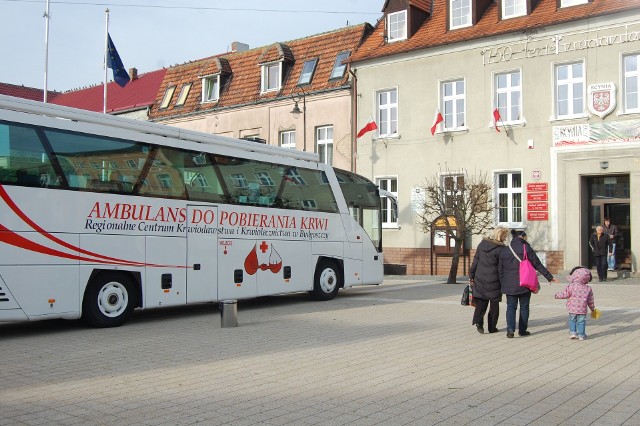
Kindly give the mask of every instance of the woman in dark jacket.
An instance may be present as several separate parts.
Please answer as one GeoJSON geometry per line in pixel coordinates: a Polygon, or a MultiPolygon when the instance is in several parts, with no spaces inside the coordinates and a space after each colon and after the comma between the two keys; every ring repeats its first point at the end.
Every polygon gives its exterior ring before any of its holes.
{"type": "Polygon", "coordinates": [[[483,239],[477,247],[469,275],[469,281],[473,288],[473,299],[476,304],[472,324],[476,326],[479,333],[484,334],[484,316],[489,305],[488,324],[488,329],[489,333],[494,333],[498,331],[497,327],[497,323],[499,315],[499,303],[501,300],[501,288],[499,279],[498,266],[500,253],[504,247],[504,241],[507,237],[508,229],[501,227],[494,229],[490,236],[483,239]]]}
{"type": "Polygon", "coordinates": [[[521,230],[520,231],[512,230],[512,239],[510,243],[511,250],[507,248],[501,252],[499,266],[499,271],[502,293],[507,296],[507,337],[513,339],[516,327],[516,312],[519,302],[520,308],[520,312],[518,324],[518,331],[520,336],[526,336],[531,333],[527,330],[528,326],[529,310],[531,291],[525,287],[520,286],[520,276],[519,274],[520,262],[523,258],[525,248],[526,250],[528,259],[534,268],[550,282],[559,283],[541,262],[533,249],[526,240],[527,237],[525,232],[521,230]],[[517,255],[520,260],[515,257],[513,252],[517,255]]]}
{"type": "Polygon", "coordinates": [[[589,244],[595,258],[597,271],[600,283],[607,280],[607,256],[611,255],[612,244],[609,236],[604,232],[604,228],[601,226],[596,226],[596,232],[590,236],[589,244]]]}

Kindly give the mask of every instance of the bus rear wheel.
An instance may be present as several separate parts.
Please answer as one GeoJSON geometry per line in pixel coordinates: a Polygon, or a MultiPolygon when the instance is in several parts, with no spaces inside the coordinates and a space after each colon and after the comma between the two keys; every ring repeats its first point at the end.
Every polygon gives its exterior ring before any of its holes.
{"type": "Polygon", "coordinates": [[[314,277],[314,289],[310,292],[312,299],[324,301],[333,299],[336,295],[340,287],[340,281],[341,279],[340,270],[337,263],[331,260],[323,259],[317,265],[314,277]]]}
{"type": "Polygon", "coordinates": [[[134,286],[132,281],[127,275],[119,273],[101,273],[88,284],[83,301],[82,319],[90,325],[97,327],[116,327],[121,325],[130,317],[135,305],[135,300],[134,286]]]}

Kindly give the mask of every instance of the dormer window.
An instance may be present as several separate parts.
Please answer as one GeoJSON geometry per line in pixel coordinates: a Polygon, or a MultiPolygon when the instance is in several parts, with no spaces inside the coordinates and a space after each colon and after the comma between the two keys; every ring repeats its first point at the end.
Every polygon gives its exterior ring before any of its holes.
{"type": "Polygon", "coordinates": [[[502,18],[504,19],[522,16],[526,15],[526,0],[502,0],[502,18]]]}
{"type": "Polygon", "coordinates": [[[589,0],[561,0],[561,7],[565,7],[583,4],[585,4],[589,2],[589,0]]]}
{"type": "Polygon", "coordinates": [[[262,80],[261,93],[272,91],[279,90],[281,86],[282,62],[277,62],[275,63],[263,64],[261,68],[262,74],[262,80]]]}
{"type": "Polygon", "coordinates": [[[343,64],[343,61],[349,57],[349,52],[341,52],[337,54],[337,55],[331,75],[330,74],[330,79],[335,79],[343,77],[346,69],[346,64],[343,64]]]}
{"type": "Polygon", "coordinates": [[[219,99],[220,77],[220,73],[215,75],[207,76],[202,78],[202,102],[215,102],[219,99]]]}
{"type": "Polygon", "coordinates": [[[162,109],[167,108],[175,91],[176,87],[175,85],[167,88],[164,95],[159,108],[162,109]]]}
{"type": "Polygon", "coordinates": [[[471,0],[450,0],[450,29],[454,29],[466,27],[471,25],[472,21],[471,20],[471,0]]]}
{"type": "Polygon", "coordinates": [[[388,42],[392,42],[401,40],[405,40],[407,37],[407,14],[406,10],[393,13],[389,13],[387,17],[388,35],[388,42]]]}
{"type": "Polygon", "coordinates": [[[318,58],[314,58],[304,62],[303,68],[299,78],[298,85],[310,84],[315,70],[318,62],[318,58]]]}

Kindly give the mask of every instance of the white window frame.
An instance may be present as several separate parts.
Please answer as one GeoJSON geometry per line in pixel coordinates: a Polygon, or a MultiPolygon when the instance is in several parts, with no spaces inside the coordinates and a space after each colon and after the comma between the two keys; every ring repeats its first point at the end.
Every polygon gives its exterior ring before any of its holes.
{"type": "Polygon", "coordinates": [[[407,39],[407,11],[405,10],[394,12],[395,13],[389,13],[387,17],[387,42],[393,42],[407,39]]]}
{"type": "Polygon", "coordinates": [[[306,210],[317,210],[317,204],[315,199],[306,199],[300,201],[301,207],[306,210]]]}
{"type": "Polygon", "coordinates": [[[231,178],[235,188],[248,188],[248,182],[244,174],[240,173],[236,174],[231,174],[231,178]]]}
{"type": "Polygon", "coordinates": [[[346,59],[350,56],[350,51],[342,51],[337,53],[333,68],[330,76],[330,80],[343,78],[346,70],[347,65],[342,63],[346,59]]]}
{"type": "MultiPolygon", "coordinates": [[[[386,212],[387,221],[384,220],[384,214],[382,214],[382,228],[391,229],[399,229],[399,224],[398,217],[399,211],[397,204],[387,197],[380,195],[382,212],[386,212]]],[[[375,178],[376,185],[380,188],[392,193],[398,201],[398,180],[397,176],[381,176],[375,178]],[[391,191],[392,183],[395,180],[396,191],[391,191]],[[387,185],[382,185],[383,180],[387,185]]]]}
{"type": "Polygon", "coordinates": [[[156,176],[161,188],[172,188],[173,186],[173,180],[170,174],[166,173],[161,173],[156,176]]]}
{"type": "Polygon", "coordinates": [[[268,172],[254,172],[255,176],[261,186],[265,186],[272,187],[276,185],[270,176],[268,172]]]}
{"type": "Polygon", "coordinates": [[[316,153],[318,153],[320,162],[330,165],[332,165],[333,161],[333,125],[328,125],[326,126],[320,126],[316,128],[316,153]]]}
{"type": "MultiPolygon", "coordinates": [[[[499,110],[501,121],[506,124],[521,124],[525,123],[523,111],[522,70],[519,69],[496,72],[493,79],[494,83],[494,106],[499,110]],[[519,103],[516,118],[514,115],[513,95],[517,93],[519,96],[519,103]],[[506,86],[501,88],[499,85],[499,80],[501,76],[506,76],[506,86]],[[517,74],[520,80],[516,85],[513,81],[513,75],[517,74]],[[505,104],[503,106],[499,95],[505,95],[505,104]]],[[[494,127],[493,120],[489,126],[494,127]]]]}
{"type": "Polygon", "coordinates": [[[640,112],[640,55],[639,51],[634,53],[626,54],[622,55],[622,63],[621,67],[622,71],[622,91],[623,113],[636,113],[640,112]],[[636,91],[634,97],[632,94],[636,104],[635,108],[629,107],[629,103],[628,80],[630,79],[635,79],[636,91]],[[626,58],[636,56],[636,71],[627,71],[626,58]]]}
{"type": "Polygon", "coordinates": [[[554,105],[555,119],[558,120],[581,118],[587,117],[586,110],[586,68],[584,60],[561,63],[553,64],[554,94],[554,105]],[[561,115],[559,104],[559,88],[566,85],[567,89],[567,113],[561,115]],[[573,77],[573,66],[579,64],[582,68],[582,77],[573,77]],[[567,78],[560,80],[558,76],[559,69],[567,66],[568,74],[567,78]],[[576,95],[582,98],[582,111],[574,111],[574,104],[577,98],[576,95]],[[581,89],[577,87],[577,85],[581,85],[581,89]]]}
{"type": "Polygon", "coordinates": [[[159,109],[166,109],[169,105],[175,91],[176,87],[175,85],[168,87],[165,92],[162,100],[160,104],[159,109]]]}
{"type": "Polygon", "coordinates": [[[212,102],[216,102],[219,100],[220,86],[220,74],[211,75],[202,77],[202,103],[212,102]],[[213,90],[210,89],[213,84],[213,90]]]}
{"type": "Polygon", "coordinates": [[[177,99],[176,100],[175,106],[182,106],[185,104],[186,100],[191,88],[192,84],[193,83],[188,83],[183,85],[177,99]]]}
{"type": "Polygon", "coordinates": [[[280,90],[282,83],[282,61],[274,62],[262,64],[261,69],[261,92],[263,93],[280,90]],[[271,73],[277,70],[276,81],[276,85],[272,87],[270,84],[271,80],[271,73]]]}
{"type": "Polygon", "coordinates": [[[589,0],[561,0],[561,7],[566,7],[578,5],[585,4],[589,2],[589,0]]]}
{"type": "Polygon", "coordinates": [[[310,84],[316,69],[318,62],[318,58],[313,58],[305,61],[299,77],[298,84],[299,86],[302,85],[310,84]]]}
{"type": "Polygon", "coordinates": [[[524,175],[522,169],[515,169],[513,170],[498,170],[493,172],[494,182],[494,197],[496,208],[495,222],[499,225],[503,225],[512,228],[522,228],[524,224],[526,211],[524,203],[524,199],[525,195],[523,179],[524,175]],[[500,221],[500,195],[507,194],[507,221],[500,221]],[[507,186],[501,189],[499,180],[501,175],[507,175],[507,186]],[[520,176],[520,187],[513,187],[513,176],[519,174],[520,176]],[[520,221],[514,220],[514,214],[519,207],[520,211],[520,221]],[[514,195],[519,195],[520,206],[514,206],[514,195]]]}
{"type": "Polygon", "coordinates": [[[505,19],[513,18],[527,15],[527,9],[526,0],[501,0],[502,8],[502,18],[505,19]]]}
{"type": "Polygon", "coordinates": [[[450,29],[455,29],[467,27],[472,25],[471,13],[472,9],[472,0],[450,0],[449,6],[450,16],[449,22],[450,24],[450,29]]]}
{"type": "Polygon", "coordinates": [[[385,137],[397,137],[399,133],[398,120],[398,108],[399,100],[397,87],[386,89],[376,91],[376,114],[378,126],[378,136],[382,138],[385,137]],[[395,93],[395,102],[393,99],[395,93]]]}
{"type": "Polygon", "coordinates": [[[295,136],[296,136],[295,130],[289,130],[285,131],[281,131],[279,137],[279,139],[280,147],[290,149],[295,149],[296,147],[296,140],[295,136]]]}
{"type": "Polygon", "coordinates": [[[463,131],[467,129],[466,124],[466,81],[464,78],[454,79],[455,80],[442,81],[440,85],[441,101],[441,105],[440,110],[443,116],[444,120],[442,124],[443,132],[463,131]],[[452,90],[450,95],[446,95],[446,88],[449,84],[452,90]],[[459,101],[462,101],[462,118],[460,119],[459,105],[459,101]],[[462,93],[458,92],[460,81],[462,84],[462,93]]]}

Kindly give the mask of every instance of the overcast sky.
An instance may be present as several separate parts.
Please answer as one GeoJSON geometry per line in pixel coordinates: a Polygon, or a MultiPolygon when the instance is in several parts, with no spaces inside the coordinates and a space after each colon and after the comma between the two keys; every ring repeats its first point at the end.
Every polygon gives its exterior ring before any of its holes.
{"type": "MultiPolygon", "coordinates": [[[[48,64],[48,90],[64,91],[102,83],[104,78],[103,63],[105,40],[105,8],[109,9],[109,32],[126,69],[135,67],[142,73],[226,52],[234,41],[249,44],[250,48],[264,46],[274,42],[282,42],[341,28],[345,26],[368,22],[374,25],[382,15],[383,0],[115,0],[50,0],[48,64]]],[[[45,53],[45,0],[0,0],[0,82],[39,88],[44,87],[45,53]]],[[[107,78],[113,79],[110,69],[107,78]]]]}

